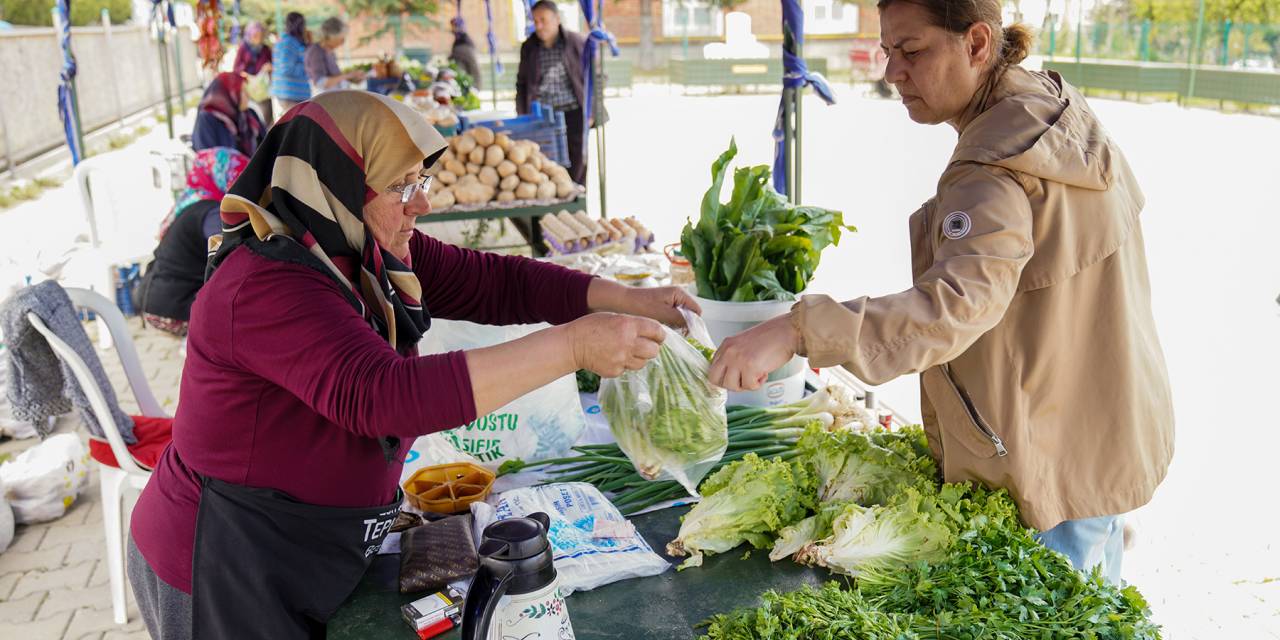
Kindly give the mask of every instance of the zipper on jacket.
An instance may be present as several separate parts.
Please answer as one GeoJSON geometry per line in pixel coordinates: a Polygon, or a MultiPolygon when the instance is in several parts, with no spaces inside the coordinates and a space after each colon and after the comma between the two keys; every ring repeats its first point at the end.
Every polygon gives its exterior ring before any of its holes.
{"type": "Polygon", "coordinates": [[[1008,452],[1001,439],[985,422],[981,417],[968,394],[960,388],[953,378],[949,364],[945,364],[944,369],[946,377],[961,399],[973,423],[993,444],[999,457],[1006,457],[1008,452]]]}

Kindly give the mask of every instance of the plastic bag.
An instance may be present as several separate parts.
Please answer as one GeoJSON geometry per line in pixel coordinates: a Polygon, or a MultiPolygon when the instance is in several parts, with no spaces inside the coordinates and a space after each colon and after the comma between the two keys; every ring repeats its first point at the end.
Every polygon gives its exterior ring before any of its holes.
{"type": "Polygon", "coordinates": [[[654,551],[634,527],[594,486],[583,483],[558,483],[512,490],[492,496],[485,502],[473,503],[474,531],[477,535],[489,524],[495,521],[543,512],[552,517],[548,537],[553,552],[553,563],[560,578],[560,588],[566,595],[576,590],[584,591],[625,579],[660,575],[671,566],[654,551]]]}
{"type": "Polygon", "coordinates": [[[27,524],[52,520],[62,517],[88,483],[88,467],[89,457],[87,449],[77,436],[70,434],[60,434],[51,437],[0,466],[0,482],[5,488],[4,496],[10,502],[17,522],[27,524]]]}
{"type": "MultiPolygon", "coordinates": [[[[478,459],[484,466],[496,470],[502,462],[515,459],[531,462],[565,455],[578,439],[586,424],[578,394],[575,376],[571,374],[533,391],[472,423],[443,433],[457,449],[478,459]]],[[[466,322],[433,319],[431,328],[419,344],[419,352],[424,354],[483,348],[518,339],[550,325],[534,325],[491,326],[466,322]]]]}
{"type": "MultiPolygon", "coordinates": [[[[726,407],[727,393],[708,382],[709,361],[706,354],[675,331],[666,328],[667,335],[658,356],[638,371],[628,371],[617,378],[601,381],[600,402],[614,436],[640,475],[650,480],[675,479],[693,496],[698,484],[723,456],[728,444],[726,407]]],[[[712,342],[701,318],[682,309],[690,338],[709,350],[712,342]]]]}
{"type": "Polygon", "coordinates": [[[482,463],[474,457],[457,449],[449,438],[442,433],[433,433],[428,435],[417,438],[406,455],[399,483],[402,485],[412,474],[424,467],[461,462],[482,463]]]}

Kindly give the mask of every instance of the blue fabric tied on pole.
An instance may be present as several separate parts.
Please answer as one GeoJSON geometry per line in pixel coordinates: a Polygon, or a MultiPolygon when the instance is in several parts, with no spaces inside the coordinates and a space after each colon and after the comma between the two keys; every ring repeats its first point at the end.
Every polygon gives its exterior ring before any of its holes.
{"type": "Polygon", "coordinates": [[[583,123],[584,131],[589,130],[593,111],[595,73],[594,72],[595,58],[600,41],[607,43],[614,58],[620,55],[615,36],[603,27],[602,12],[602,0],[596,0],[593,6],[592,0],[579,0],[583,13],[583,17],[590,28],[585,43],[582,62],[584,77],[584,88],[583,123]]]}
{"type": "MultiPolygon", "coordinates": [[[[829,105],[835,103],[835,95],[825,78],[819,73],[809,71],[803,58],[796,54],[796,47],[803,44],[804,36],[804,14],[799,0],[781,0],[783,19],[784,45],[783,56],[784,69],[783,82],[784,89],[795,89],[801,91],[807,86],[812,86],[820,97],[829,105]]],[[[778,110],[773,133],[775,144],[775,155],[773,167],[773,177],[774,189],[784,195],[788,194],[787,186],[788,168],[786,161],[785,138],[785,107],[786,95],[785,91],[778,110]]]]}
{"type": "Polygon", "coordinates": [[[535,30],[532,14],[532,0],[524,0],[523,3],[526,22],[525,29],[526,37],[532,36],[535,30]]]}
{"type": "Polygon", "coordinates": [[[497,44],[496,37],[493,30],[493,21],[490,0],[484,0],[487,24],[487,31],[486,35],[490,56],[495,62],[496,73],[500,75],[504,73],[504,69],[501,61],[497,59],[497,44]]]}
{"type": "Polygon", "coordinates": [[[61,82],[58,88],[58,111],[63,123],[64,132],[74,165],[81,161],[82,151],[79,147],[75,124],[75,109],[73,101],[72,82],[77,73],[77,63],[71,50],[70,33],[70,0],[58,0],[56,7],[59,17],[59,39],[63,57],[63,62],[60,73],[61,82]]]}

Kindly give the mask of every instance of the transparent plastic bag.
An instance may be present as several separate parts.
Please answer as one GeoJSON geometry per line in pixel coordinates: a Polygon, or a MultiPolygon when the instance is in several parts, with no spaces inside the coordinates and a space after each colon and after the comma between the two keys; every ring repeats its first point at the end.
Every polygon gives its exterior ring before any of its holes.
{"type": "Polygon", "coordinates": [[[707,350],[713,344],[700,316],[681,310],[685,317],[689,339],[670,329],[657,357],[640,370],[626,372],[617,378],[601,381],[600,403],[615,438],[640,475],[650,480],[674,479],[695,496],[698,484],[723,456],[728,444],[726,408],[727,393],[708,382],[709,361],[706,354],[688,340],[694,340],[707,350]]]}

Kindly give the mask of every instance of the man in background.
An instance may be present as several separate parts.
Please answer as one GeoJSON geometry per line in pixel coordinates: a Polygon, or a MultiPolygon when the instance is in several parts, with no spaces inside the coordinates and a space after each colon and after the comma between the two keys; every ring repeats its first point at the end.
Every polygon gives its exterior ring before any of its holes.
{"type": "MultiPolygon", "coordinates": [[[[586,166],[584,115],[584,89],[583,54],[585,39],[581,34],[562,28],[558,8],[552,0],[540,0],[531,8],[535,31],[522,45],[517,81],[516,110],[521,114],[529,114],[532,102],[536,101],[565,114],[570,175],[576,184],[585,184],[586,166]]],[[[603,123],[605,119],[600,101],[595,100],[595,112],[602,115],[593,119],[592,126],[603,123]]]]}

